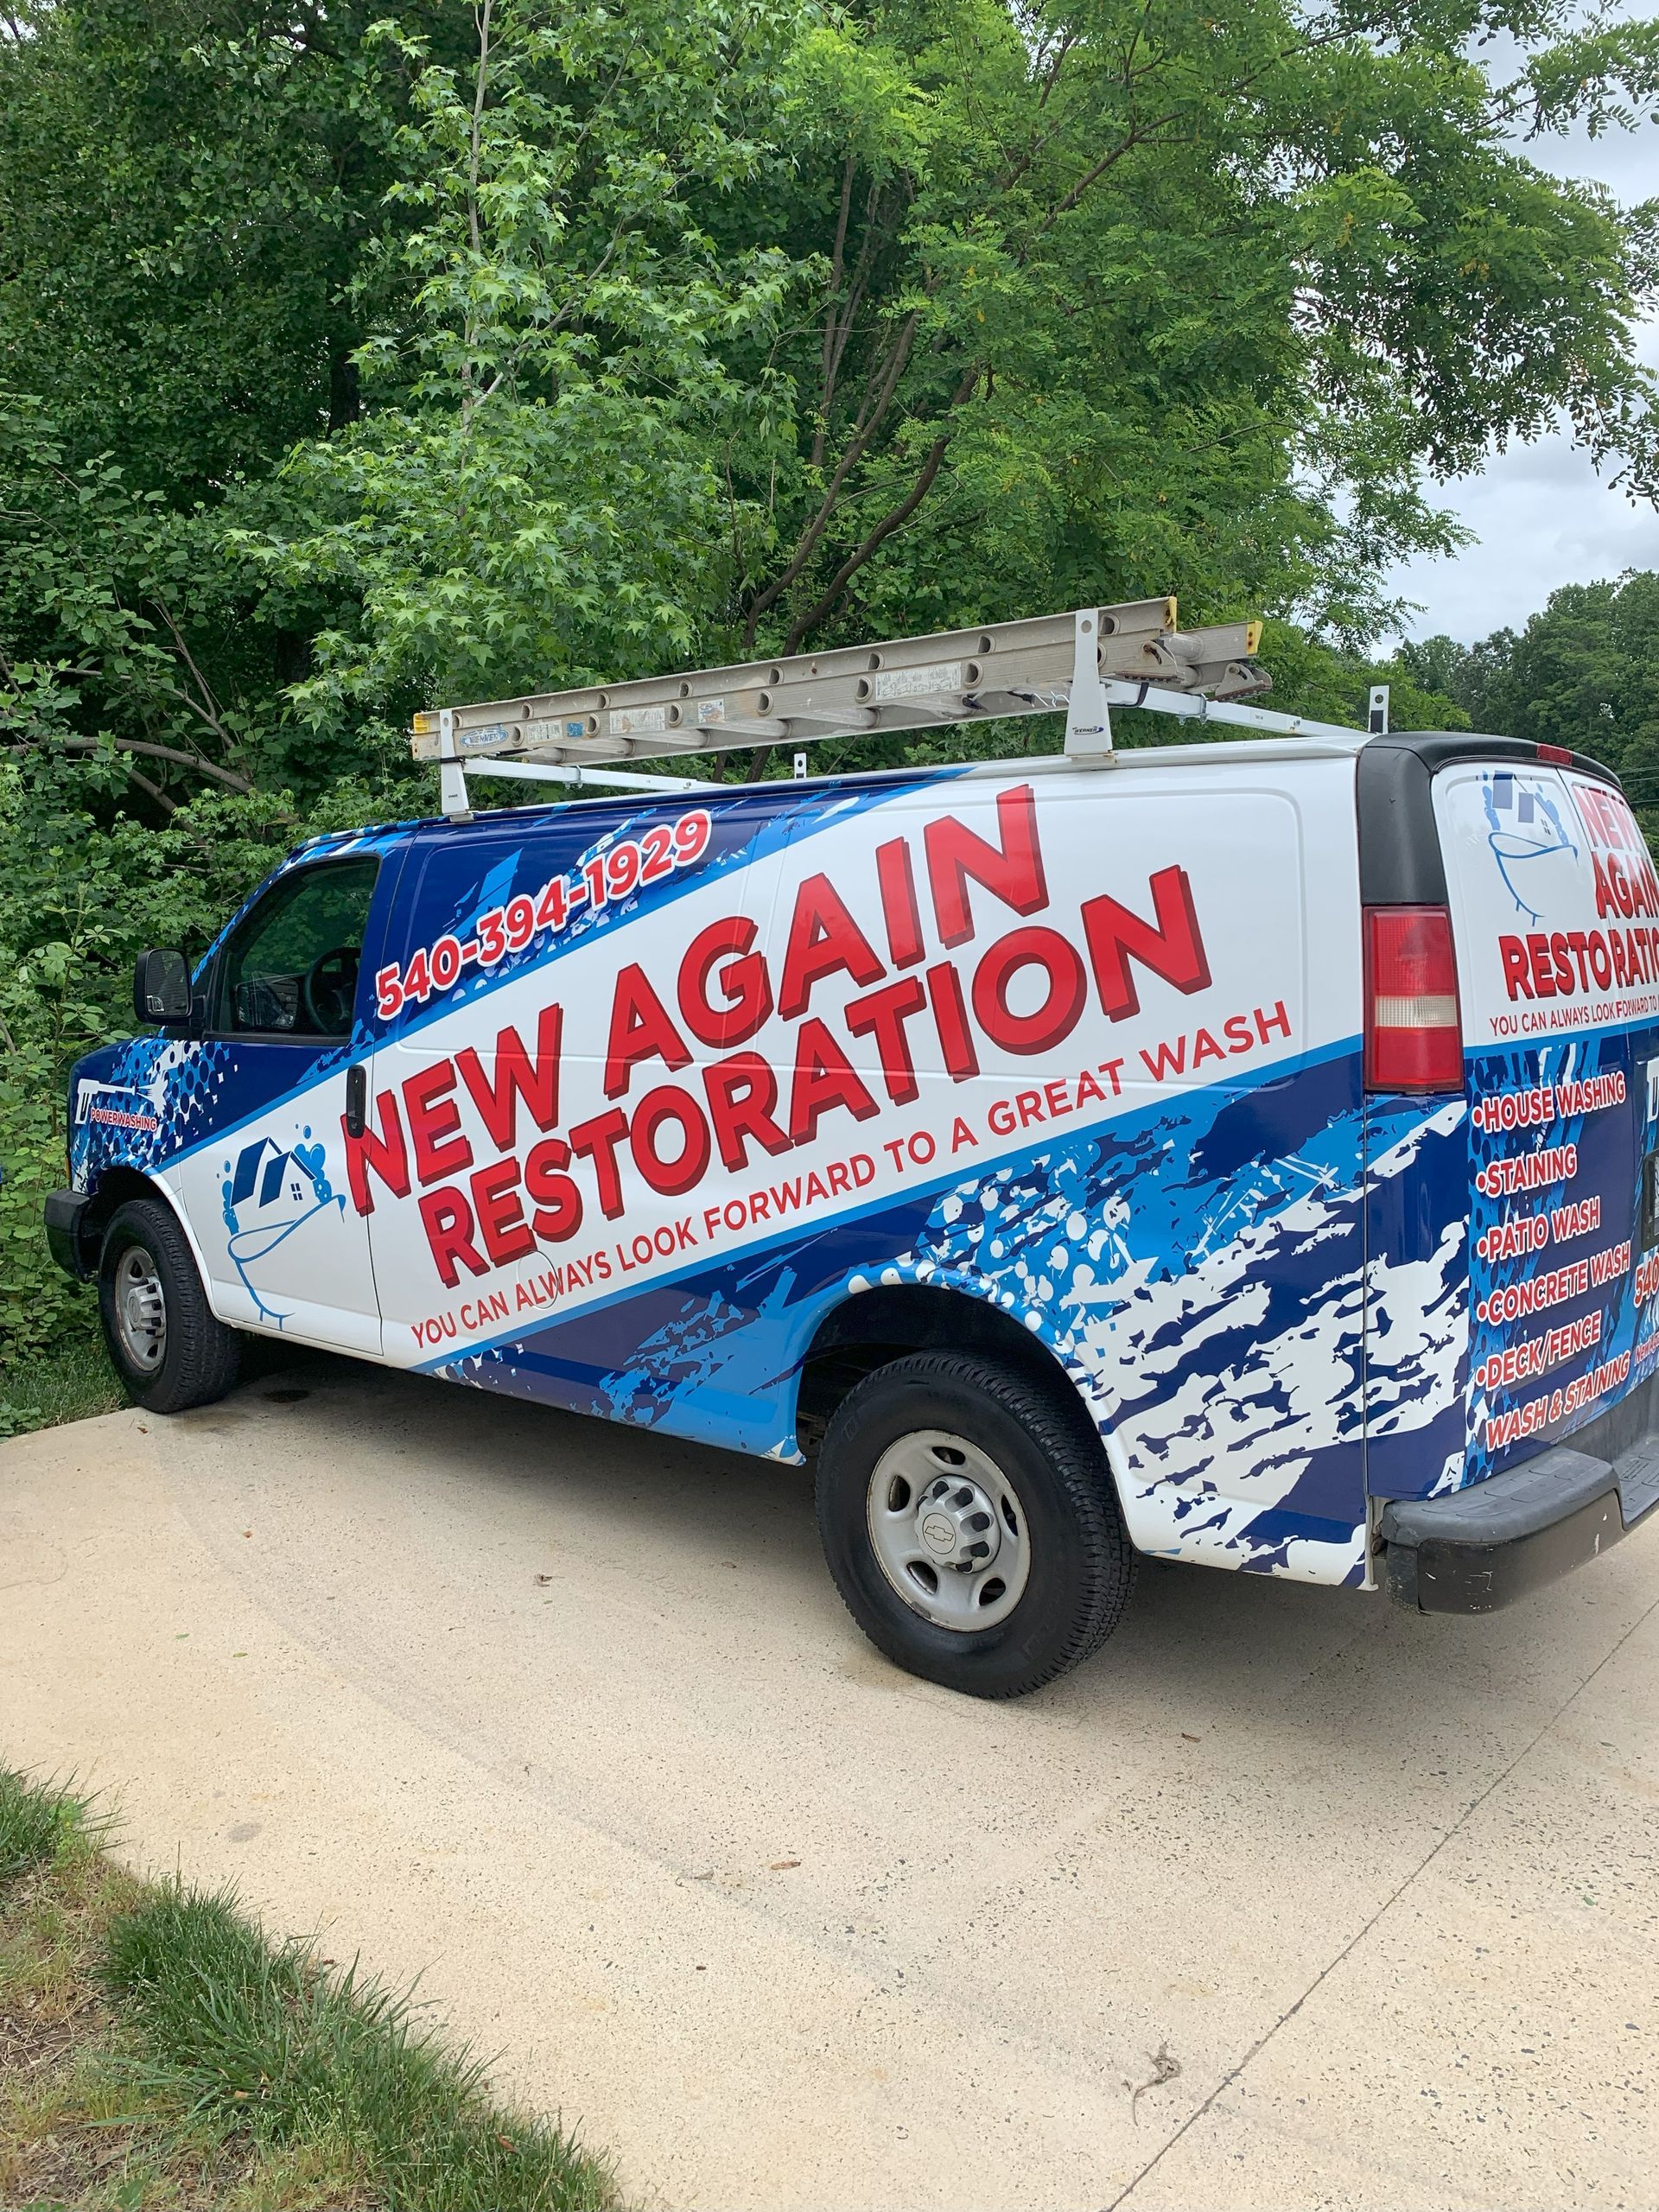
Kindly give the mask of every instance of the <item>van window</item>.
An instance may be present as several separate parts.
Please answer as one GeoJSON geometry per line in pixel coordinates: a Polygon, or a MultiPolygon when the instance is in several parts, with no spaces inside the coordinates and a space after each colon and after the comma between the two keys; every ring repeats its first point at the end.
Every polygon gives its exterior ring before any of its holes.
{"type": "Polygon", "coordinates": [[[366,859],[318,865],[296,871],[273,886],[241,925],[228,948],[221,969],[218,1027],[230,1033],[330,1039],[348,1037],[352,1027],[361,953],[379,861],[366,859]]]}

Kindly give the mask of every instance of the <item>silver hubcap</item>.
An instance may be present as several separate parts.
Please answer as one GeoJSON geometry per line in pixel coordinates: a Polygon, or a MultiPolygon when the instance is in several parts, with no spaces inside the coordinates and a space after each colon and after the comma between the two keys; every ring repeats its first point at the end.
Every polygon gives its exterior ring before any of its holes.
{"type": "Polygon", "coordinates": [[[912,1609],[935,1624],[966,1633],[988,1628],[1005,1619],[1020,1599],[1030,1572],[1029,1542],[1023,1505],[1006,1476],[987,1453],[966,1439],[945,1432],[922,1430],[900,1438],[880,1456],[870,1479],[868,1515],[872,1546],[887,1580],[912,1609]]]}
{"type": "Polygon", "coordinates": [[[113,1306],[116,1330],[122,1351],[133,1368],[149,1373],[159,1367],[165,1355],[167,1330],[164,1296],[157,1267],[149,1250],[137,1245],[126,1249],[118,1263],[115,1274],[113,1306]]]}

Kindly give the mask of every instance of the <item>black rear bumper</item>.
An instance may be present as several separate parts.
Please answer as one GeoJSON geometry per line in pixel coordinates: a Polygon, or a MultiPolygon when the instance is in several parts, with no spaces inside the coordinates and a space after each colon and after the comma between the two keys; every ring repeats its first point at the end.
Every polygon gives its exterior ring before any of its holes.
{"type": "Polygon", "coordinates": [[[96,1271],[97,1259],[86,1233],[86,1215],[90,1202],[89,1195],[71,1191],[48,1192],[44,1201],[43,1216],[49,1251],[57,1265],[79,1280],[86,1280],[96,1271]]]}
{"type": "Polygon", "coordinates": [[[1424,1499],[1386,1501],[1380,1518],[1388,1587],[1395,1599],[1421,1611],[1482,1613],[1496,1611],[1597,1557],[1659,1506],[1659,1376],[1634,1389],[1618,1406],[1563,1444],[1460,1492],[1424,1499]]]}

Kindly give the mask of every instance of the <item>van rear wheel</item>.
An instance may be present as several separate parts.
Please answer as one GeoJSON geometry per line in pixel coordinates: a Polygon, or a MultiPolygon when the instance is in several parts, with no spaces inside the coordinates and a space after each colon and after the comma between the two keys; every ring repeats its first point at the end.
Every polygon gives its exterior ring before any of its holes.
{"type": "Polygon", "coordinates": [[[238,1336],[212,1313],[187,1240],[175,1217],[161,1199],[137,1199],[120,1206],[105,1234],[99,1268],[100,1316],[110,1357],[136,1402],[154,1413],[172,1413],[213,1402],[226,1394],[236,1380],[239,1357],[238,1336]]]}
{"type": "Polygon", "coordinates": [[[972,1695],[1005,1699],[1033,1690],[1087,1658],[1116,1628],[1134,1584],[1135,1554],[1124,1529],[1106,1457],[1081,1402],[1016,1367],[975,1357],[931,1351],[908,1355],[868,1375],[842,1402],[826,1432],[817,1474],[818,1523],[830,1571],[854,1619],[881,1651],[912,1673],[972,1695]]]}

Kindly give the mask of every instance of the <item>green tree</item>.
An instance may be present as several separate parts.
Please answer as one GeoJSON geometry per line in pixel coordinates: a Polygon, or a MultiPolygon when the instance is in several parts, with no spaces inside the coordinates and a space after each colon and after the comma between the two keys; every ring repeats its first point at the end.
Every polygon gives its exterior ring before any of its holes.
{"type": "Polygon", "coordinates": [[[1561,587],[1518,632],[1505,628],[1466,649],[1442,636],[1404,647],[1402,660],[1421,680],[1443,686],[1461,705],[1475,728],[1494,734],[1568,747],[1602,760],[1624,777],[1636,803],[1649,809],[1659,805],[1659,572],[1629,572],[1618,581],[1561,587]]]}
{"type": "Polygon", "coordinates": [[[1515,149],[1512,130],[1645,115],[1653,106],[1659,36],[1652,24],[1579,29],[1565,6],[1515,11],[1475,0],[1192,6],[1187,0],[1075,0],[1012,8],[997,0],[896,0],[806,25],[795,53],[794,162],[771,198],[733,207],[739,235],[780,239],[817,271],[817,309],[766,355],[796,397],[792,453],[751,486],[766,524],[746,536],[731,618],[740,643],[774,647],[1173,588],[1200,613],[1300,610],[1357,640],[1383,626],[1382,566],[1403,550],[1456,542],[1423,488],[1567,410],[1584,443],[1649,494],[1656,479],[1650,382],[1632,356],[1629,321],[1650,279],[1651,213],[1623,217],[1601,191],[1552,180],[1515,149]],[[1502,81],[1479,59],[1483,37],[1503,27],[1523,39],[1517,73],[1502,81]]]}
{"type": "Polygon", "coordinates": [[[1357,728],[1365,728],[1370,690],[1380,683],[1389,687],[1389,728],[1402,731],[1463,730],[1471,727],[1468,713],[1451,685],[1436,680],[1433,669],[1416,664],[1408,647],[1382,660],[1340,649],[1293,626],[1272,621],[1266,624],[1262,659],[1274,675],[1273,708],[1357,728]]]}
{"type": "Polygon", "coordinates": [[[740,381],[725,354],[775,331],[796,273],[785,254],[764,243],[721,250],[697,211],[744,190],[776,162],[754,126],[776,113],[789,20],[766,6],[685,8],[663,0],[576,13],[543,0],[480,0],[475,52],[464,73],[433,56],[425,41],[387,23],[377,34],[411,76],[411,118],[398,134],[396,197],[413,226],[377,253],[379,292],[412,301],[355,355],[370,404],[359,422],[296,450],[284,474],[282,514],[264,531],[239,525],[233,542],[293,589],[340,588],[356,617],[315,639],[317,673],[292,694],[302,712],[327,728],[446,691],[511,690],[671,664],[701,643],[730,583],[732,541],[753,526],[753,502],[734,495],[733,448],[766,444],[770,380],[740,381]]]}
{"type": "Polygon", "coordinates": [[[164,785],[183,778],[245,793],[251,784],[238,761],[248,728],[246,713],[225,703],[192,652],[187,632],[219,626],[221,665],[236,658],[227,636],[238,613],[229,576],[198,516],[170,512],[159,491],[135,492],[109,458],[72,463],[56,424],[33,397],[0,393],[0,450],[7,493],[0,515],[0,734],[11,751],[84,762],[94,770],[91,785],[115,797],[128,785],[166,816],[178,804],[164,785]]]}
{"type": "Polygon", "coordinates": [[[1513,12],[1475,0],[1214,8],[1159,0],[1011,8],[1001,0],[894,0],[853,16],[824,7],[595,10],[576,20],[526,5],[479,17],[480,48],[466,77],[400,41],[417,91],[398,155],[422,224],[400,249],[420,283],[416,314],[378,325],[359,362],[388,378],[385,421],[315,445],[295,467],[327,527],[283,541],[283,575],[351,586],[362,624],[326,641],[324,671],[350,686],[397,672],[412,691],[511,690],[693,655],[762,652],[1175,588],[1199,619],[1268,607],[1360,645],[1394,613],[1380,580],[1400,552],[1459,542],[1425,487],[1566,410],[1587,448],[1644,493],[1656,481],[1649,379],[1633,356],[1630,324],[1649,279],[1650,216],[1548,176],[1514,149],[1514,129],[1624,120],[1652,107],[1659,62],[1653,26],[1577,28],[1565,6],[1529,10],[1518,72],[1500,81],[1471,53],[1513,12]],[[623,456],[649,436],[660,493],[645,524],[623,456]],[[548,430],[550,410],[580,404],[589,467],[548,430]]]}
{"type": "MultiPolygon", "coordinates": [[[[85,799],[163,817],[199,789],[289,780],[319,790],[347,765],[288,715],[284,690],[309,671],[311,636],[338,612],[338,594],[280,590],[226,552],[223,503],[269,499],[270,474],[294,443],[345,428],[359,407],[353,356],[369,311],[392,311],[378,284],[396,281],[394,257],[374,251],[409,220],[394,200],[392,148],[410,92],[400,56],[367,40],[376,11],[347,0],[274,12],[238,0],[22,0],[0,20],[0,745],[37,747],[50,737],[85,799]],[[114,784],[89,757],[115,750],[127,765],[114,784]]],[[[430,5],[430,35],[467,35],[451,10],[430,5]]]]}
{"type": "Polygon", "coordinates": [[[0,761],[0,1402],[7,1361],[93,1331],[96,1310],[48,1262],[40,1225],[42,1196],[64,1182],[66,1084],[70,1064],[91,1047],[132,1030],[130,983],[135,954],[148,943],[204,949],[248,891],[301,836],[385,813],[385,791],[361,783],[340,783],[302,819],[286,792],[270,799],[212,787],[173,811],[162,828],[108,810],[107,791],[124,788],[123,764],[110,755],[82,762],[69,776],[48,744],[0,761]]]}
{"type": "Polygon", "coordinates": [[[479,690],[1175,588],[1196,618],[1261,609],[1298,615],[1356,645],[1384,626],[1386,564],[1457,535],[1424,487],[1565,410],[1592,453],[1653,489],[1649,391],[1629,333],[1651,273],[1651,216],[1543,175],[1515,148],[1515,131],[1632,121],[1652,110],[1659,44],[1653,25],[1580,21],[1563,1],[1262,0],[1200,10],[1185,0],[887,0],[850,12],[817,0],[605,0],[578,12],[509,0],[467,12],[410,0],[392,26],[349,1],[273,15],[247,0],[25,0],[20,35],[0,42],[0,343],[13,385],[50,404],[72,470],[114,450],[128,486],[224,524],[191,541],[214,618],[185,637],[207,683],[238,697],[280,772],[314,787],[440,687],[479,690]],[[1522,41],[1508,79],[1478,58],[1499,29],[1522,41]],[[290,686],[302,727],[276,734],[290,686]]]}
{"type": "MultiPolygon", "coordinates": [[[[219,494],[238,471],[263,471],[296,441],[342,426],[358,411],[353,353],[373,306],[360,281],[372,246],[398,225],[392,144],[408,93],[398,55],[366,37],[379,10],[354,0],[302,0],[282,10],[241,0],[16,0],[0,22],[0,381],[49,401],[69,454],[77,461],[113,451],[131,483],[181,507],[219,494]]],[[[431,38],[466,41],[466,14],[430,3],[414,21],[431,38]]]]}

